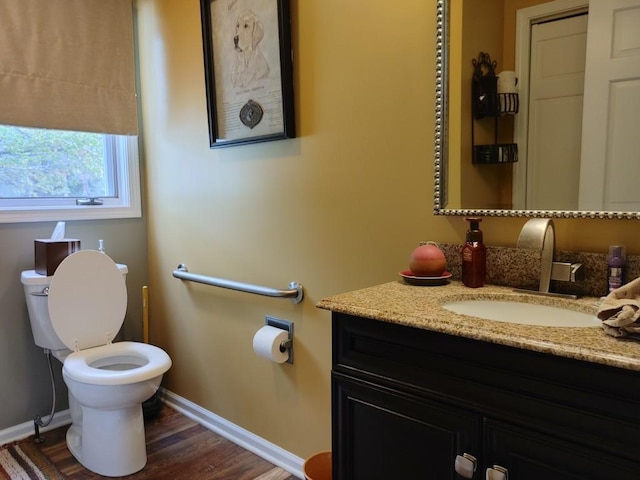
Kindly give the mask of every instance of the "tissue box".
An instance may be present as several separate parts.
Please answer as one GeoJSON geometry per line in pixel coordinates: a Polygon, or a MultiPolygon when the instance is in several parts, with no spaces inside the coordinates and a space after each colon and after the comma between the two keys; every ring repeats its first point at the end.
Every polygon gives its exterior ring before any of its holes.
{"type": "Polygon", "coordinates": [[[42,275],[52,276],[59,264],[69,255],[80,250],[80,240],[76,239],[64,239],[60,240],[42,239],[36,239],[34,243],[35,255],[35,272],[42,275]]]}

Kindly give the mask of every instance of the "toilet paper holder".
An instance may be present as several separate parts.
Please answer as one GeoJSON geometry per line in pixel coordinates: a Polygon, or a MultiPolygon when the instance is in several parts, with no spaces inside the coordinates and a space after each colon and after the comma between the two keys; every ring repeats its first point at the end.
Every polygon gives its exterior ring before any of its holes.
{"type": "Polygon", "coordinates": [[[265,316],[265,324],[270,326],[284,330],[288,332],[288,339],[284,341],[280,344],[280,351],[284,352],[288,350],[289,353],[288,358],[285,363],[293,364],[293,359],[294,355],[293,344],[294,326],[293,322],[269,316],[265,316]]]}

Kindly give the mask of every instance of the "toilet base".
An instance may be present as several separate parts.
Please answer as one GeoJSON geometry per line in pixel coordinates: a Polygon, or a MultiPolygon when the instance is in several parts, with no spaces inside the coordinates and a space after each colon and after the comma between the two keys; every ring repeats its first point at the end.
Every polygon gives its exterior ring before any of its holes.
{"type": "Polygon", "coordinates": [[[119,477],[132,474],[144,468],[147,462],[145,437],[142,407],[138,405],[115,410],[104,410],[81,406],[81,419],[79,423],[73,422],[67,433],[66,438],[68,448],[75,458],[87,469],[104,476],[113,477],[119,477]]]}

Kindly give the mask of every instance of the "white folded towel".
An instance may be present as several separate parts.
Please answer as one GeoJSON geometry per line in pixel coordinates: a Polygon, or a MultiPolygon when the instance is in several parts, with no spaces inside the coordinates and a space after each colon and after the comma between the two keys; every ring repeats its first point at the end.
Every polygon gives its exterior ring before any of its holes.
{"type": "Polygon", "coordinates": [[[614,290],[606,297],[598,308],[597,317],[603,321],[603,327],[606,333],[615,337],[622,337],[630,335],[640,335],[640,277],[614,290]]]}

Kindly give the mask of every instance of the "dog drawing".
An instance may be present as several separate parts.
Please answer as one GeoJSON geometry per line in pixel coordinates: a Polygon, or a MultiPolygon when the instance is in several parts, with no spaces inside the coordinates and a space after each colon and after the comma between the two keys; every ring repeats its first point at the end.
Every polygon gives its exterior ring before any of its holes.
{"type": "Polygon", "coordinates": [[[237,18],[235,28],[235,34],[233,38],[235,57],[232,69],[231,78],[233,86],[237,88],[242,88],[247,87],[257,80],[264,78],[269,74],[270,68],[259,46],[260,43],[264,36],[264,29],[263,25],[257,16],[252,11],[247,11],[237,18]]]}

